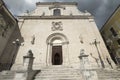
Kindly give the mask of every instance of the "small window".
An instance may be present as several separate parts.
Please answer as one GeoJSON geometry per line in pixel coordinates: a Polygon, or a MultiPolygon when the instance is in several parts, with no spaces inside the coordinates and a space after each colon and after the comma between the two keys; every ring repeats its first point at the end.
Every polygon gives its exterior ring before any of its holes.
{"type": "Polygon", "coordinates": [[[120,39],[117,40],[117,41],[120,46],[120,39]]]}
{"type": "Polygon", "coordinates": [[[114,36],[117,36],[117,34],[115,30],[113,29],[115,28],[111,28],[110,30],[114,36]]]}
{"type": "Polygon", "coordinates": [[[60,9],[55,9],[54,12],[54,16],[60,16],[61,14],[61,13],[60,9]]]}

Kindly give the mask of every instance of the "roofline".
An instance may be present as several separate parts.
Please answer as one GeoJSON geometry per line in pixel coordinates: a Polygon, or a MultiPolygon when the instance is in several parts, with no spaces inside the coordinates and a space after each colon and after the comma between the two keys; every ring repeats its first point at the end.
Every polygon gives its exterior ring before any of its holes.
{"type": "Polygon", "coordinates": [[[0,0],[2,4],[1,5],[0,7],[3,9],[5,8],[6,10],[13,19],[17,22],[18,22],[18,21],[8,9],[4,1],[2,0],[0,0]]]}
{"type": "Polygon", "coordinates": [[[89,15],[91,16],[84,15],[86,16],[77,16],[79,15],[73,16],[65,16],[61,15],[63,16],[18,16],[19,19],[93,19],[93,16],[89,15]]]}
{"type": "Polygon", "coordinates": [[[76,2],[37,2],[36,5],[52,5],[56,4],[65,5],[78,5],[78,3],[76,2]]]}
{"type": "Polygon", "coordinates": [[[110,16],[105,23],[100,30],[101,32],[104,27],[110,20],[116,12],[120,7],[120,3],[110,16]]]}

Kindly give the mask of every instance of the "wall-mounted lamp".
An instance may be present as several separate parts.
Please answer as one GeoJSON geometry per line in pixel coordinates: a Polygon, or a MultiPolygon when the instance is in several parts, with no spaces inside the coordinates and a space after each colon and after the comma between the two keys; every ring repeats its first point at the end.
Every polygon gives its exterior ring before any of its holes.
{"type": "Polygon", "coordinates": [[[16,40],[12,42],[14,45],[20,46],[21,44],[19,39],[17,38],[16,40]]]}

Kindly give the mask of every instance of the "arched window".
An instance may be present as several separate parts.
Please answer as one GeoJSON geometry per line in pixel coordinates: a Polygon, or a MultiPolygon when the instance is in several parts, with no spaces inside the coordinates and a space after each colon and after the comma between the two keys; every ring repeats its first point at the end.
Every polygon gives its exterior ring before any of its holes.
{"type": "Polygon", "coordinates": [[[53,15],[56,16],[60,16],[61,14],[61,13],[60,9],[54,9],[53,15]]]}

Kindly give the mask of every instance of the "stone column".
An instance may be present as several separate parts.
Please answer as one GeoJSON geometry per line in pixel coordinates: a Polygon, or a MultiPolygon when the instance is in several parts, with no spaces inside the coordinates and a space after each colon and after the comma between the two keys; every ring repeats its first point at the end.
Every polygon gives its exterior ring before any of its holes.
{"type": "Polygon", "coordinates": [[[23,56],[23,63],[24,69],[28,71],[31,70],[32,70],[33,62],[34,59],[33,54],[31,50],[29,50],[26,56],[23,56]]]}
{"type": "Polygon", "coordinates": [[[66,43],[62,45],[62,50],[63,60],[63,64],[61,64],[66,66],[69,65],[69,55],[68,48],[68,44],[66,43]]]}

